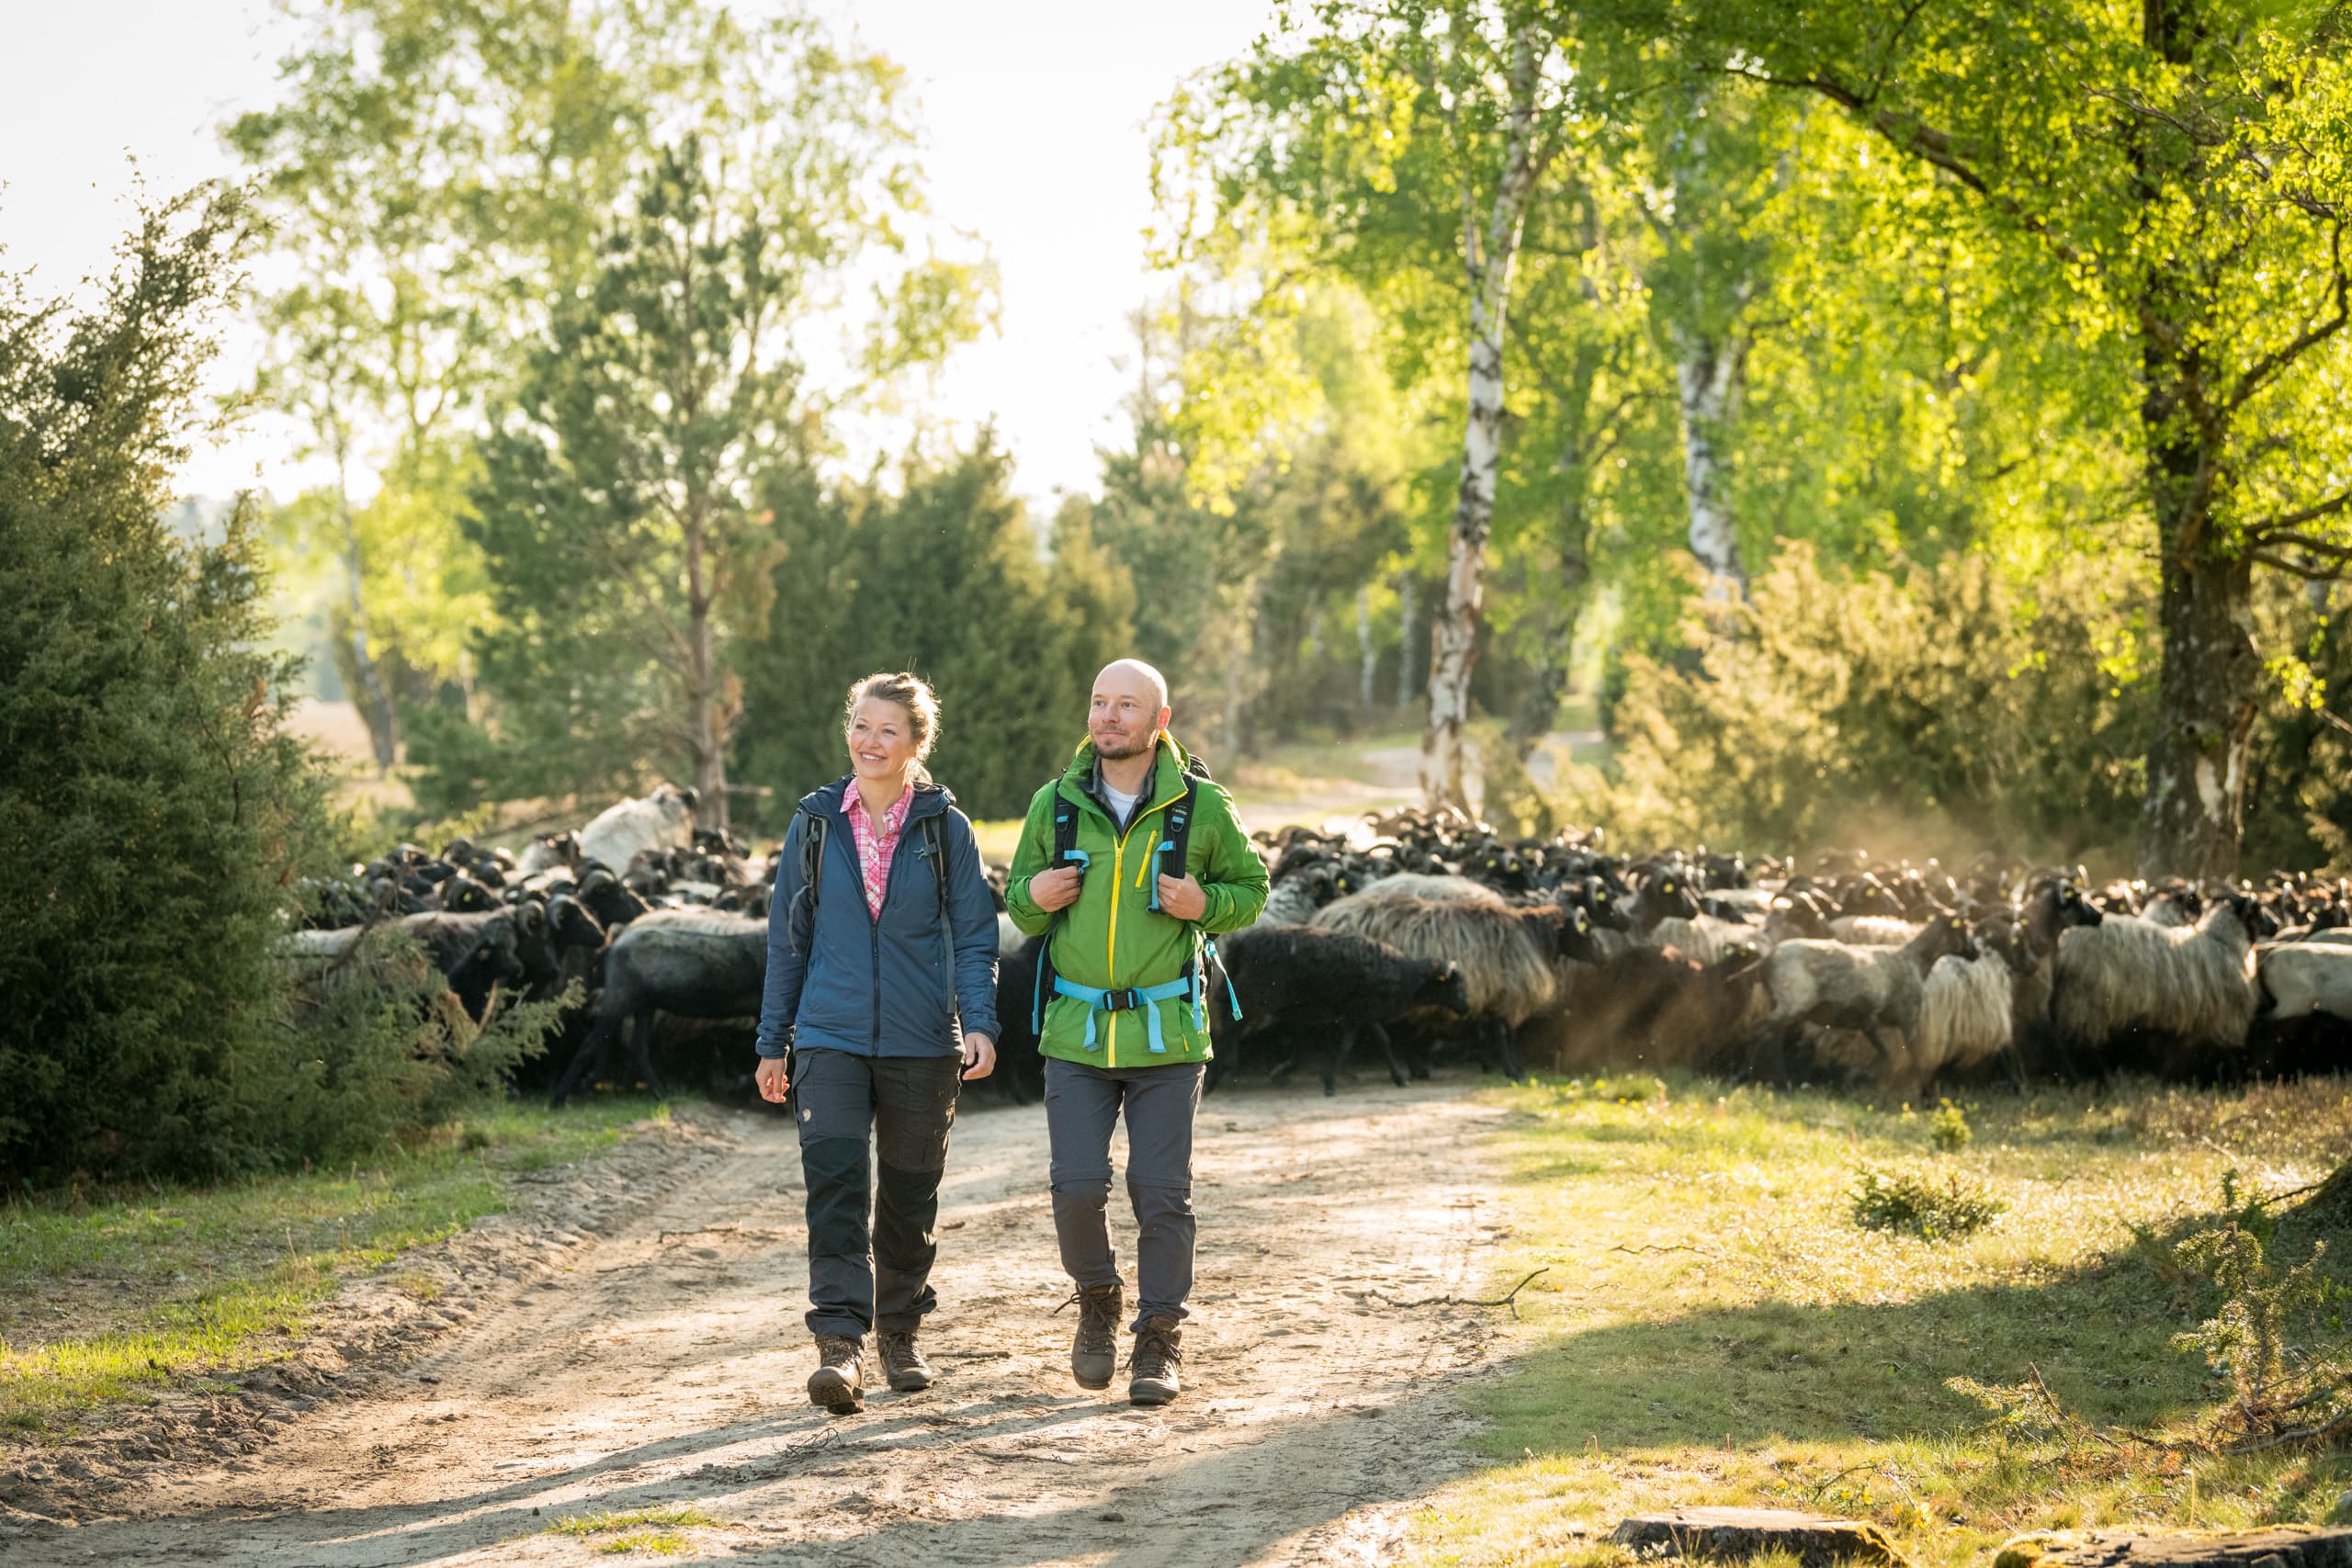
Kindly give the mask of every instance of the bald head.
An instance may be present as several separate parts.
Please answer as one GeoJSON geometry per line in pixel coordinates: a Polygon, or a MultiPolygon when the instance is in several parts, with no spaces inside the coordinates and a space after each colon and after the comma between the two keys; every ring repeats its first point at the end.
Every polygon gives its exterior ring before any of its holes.
{"type": "Polygon", "coordinates": [[[1089,732],[1099,757],[1114,761],[1138,755],[1153,749],[1170,717],[1166,679],[1154,667],[1133,659],[1113,661],[1099,673],[1093,684],[1089,713],[1089,732]]]}
{"type": "Polygon", "coordinates": [[[1097,676],[1093,689],[1097,694],[1109,691],[1149,699],[1149,706],[1155,711],[1169,708],[1169,688],[1165,679],[1156,668],[1138,660],[1123,659],[1107,665],[1097,676]]]}

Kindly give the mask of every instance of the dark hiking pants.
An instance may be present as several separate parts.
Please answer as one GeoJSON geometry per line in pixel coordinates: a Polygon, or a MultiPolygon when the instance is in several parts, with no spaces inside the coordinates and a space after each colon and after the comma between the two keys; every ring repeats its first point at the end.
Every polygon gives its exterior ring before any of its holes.
{"type": "Polygon", "coordinates": [[[1191,1199],[1193,1126],[1206,1065],[1182,1064],[1112,1069],[1050,1057],[1045,1061],[1045,1097],[1050,1145],[1050,1181],[1062,1266],[1081,1290],[1119,1282],[1120,1276],[1108,1229],[1112,1135],[1123,1113],[1128,1135],[1126,1184],[1137,1224],[1137,1310],[1134,1327],[1154,1314],[1182,1320],[1193,1280],[1196,1224],[1191,1199]]]}
{"type": "Polygon", "coordinates": [[[862,1339],[871,1329],[913,1330],[937,1303],[927,1280],[936,1255],[935,1225],[938,1194],[963,1066],[956,1056],[868,1057],[830,1049],[808,1049],[794,1054],[791,1088],[805,1179],[811,1309],[805,1319],[812,1335],[862,1339]],[[869,1174],[869,1131],[878,1164],[878,1179],[869,1174]]]}

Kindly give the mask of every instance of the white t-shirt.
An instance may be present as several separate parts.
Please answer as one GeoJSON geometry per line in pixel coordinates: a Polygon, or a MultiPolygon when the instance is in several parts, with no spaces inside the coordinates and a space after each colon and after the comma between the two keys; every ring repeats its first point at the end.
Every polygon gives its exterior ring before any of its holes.
{"type": "Polygon", "coordinates": [[[1123,825],[1129,819],[1140,796],[1140,793],[1121,793],[1103,780],[1101,784],[1102,792],[1105,799],[1113,807],[1118,822],[1123,825]]]}

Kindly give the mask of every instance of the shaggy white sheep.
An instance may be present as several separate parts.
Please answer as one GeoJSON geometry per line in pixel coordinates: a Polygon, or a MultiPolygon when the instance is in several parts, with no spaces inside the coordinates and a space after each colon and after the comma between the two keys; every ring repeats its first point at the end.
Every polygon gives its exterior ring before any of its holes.
{"type": "Polygon", "coordinates": [[[582,858],[596,860],[618,872],[627,870],[639,852],[687,847],[691,844],[697,799],[695,790],[681,791],[664,783],[646,797],[621,801],[605,810],[579,832],[579,846],[582,858]]]}

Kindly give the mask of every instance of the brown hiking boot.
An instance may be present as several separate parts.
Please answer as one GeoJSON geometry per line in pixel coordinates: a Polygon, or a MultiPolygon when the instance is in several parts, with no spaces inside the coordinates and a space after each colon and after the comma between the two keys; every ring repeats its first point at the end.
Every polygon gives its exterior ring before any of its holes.
{"type": "Polygon", "coordinates": [[[1087,1390],[1102,1390],[1109,1387],[1116,1366],[1116,1335],[1123,1310],[1123,1287],[1116,1281],[1103,1286],[1080,1289],[1062,1305],[1079,1304],[1080,1312],[1072,1343],[1070,1366],[1075,1382],[1087,1390]]]}
{"type": "Polygon", "coordinates": [[[860,1340],[829,1336],[816,1338],[820,1363],[809,1376],[807,1387],[811,1403],[836,1415],[854,1414],[863,1410],[863,1386],[860,1340]]]}
{"type": "Polygon", "coordinates": [[[888,1386],[896,1392],[919,1392],[930,1386],[933,1373],[917,1346],[915,1330],[886,1330],[878,1335],[878,1349],[888,1386]]]}
{"type": "Polygon", "coordinates": [[[1148,1318],[1136,1331],[1130,1363],[1131,1377],[1129,1392],[1130,1402],[1138,1405],[1159,1405],[1171,1402],[1181,1392],[1181,1331],[1177,1319],[1158,1314],[1148,1318]]]}

